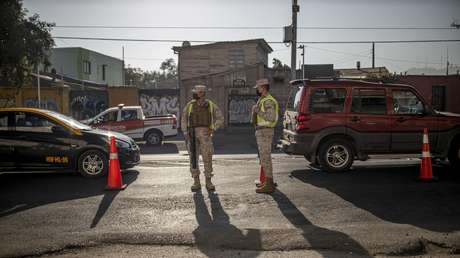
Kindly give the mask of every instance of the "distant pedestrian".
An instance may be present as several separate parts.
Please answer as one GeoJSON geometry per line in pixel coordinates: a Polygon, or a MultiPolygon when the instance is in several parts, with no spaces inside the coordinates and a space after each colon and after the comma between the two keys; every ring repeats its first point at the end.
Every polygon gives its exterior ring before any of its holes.
{"type": "Polygon", "coordinates": [[[257,95],[260,95],[256,105],[253,106],[252,111],[252,120],[256,130],[255,134],[258,148],[261,165],[265,173],[266,179],[256,190],[257,193],[273,193],[275,189],[273,178],[273,172],[271,155],[274,133],[274,129],[277,125],[279,113],[279,106],[276,100],[269,92],[269,83],[268,79],[261,79],[256,82],[257,95]]]}
{"type": "Polygon", "coordinates": [[[199,162],[199,154],[201,153],[204,165],[204,173],[206,180],[206,187],[208,191],[214,191],[215,187],[212,182],[211,179],[213,175],[212,157],[214,152],[212,140],[212,137],[215,130],[223,126],[224,120],[222,113],[217,105],[210,100],[206,98],[206,86],[202,85],[196,85],[193,90],[193,98],[184,108],[181,121],[181,128],[186,140],[190,156],[190,170],[194,182],[190,189],[193,191],[201,190],[199,162]]]}

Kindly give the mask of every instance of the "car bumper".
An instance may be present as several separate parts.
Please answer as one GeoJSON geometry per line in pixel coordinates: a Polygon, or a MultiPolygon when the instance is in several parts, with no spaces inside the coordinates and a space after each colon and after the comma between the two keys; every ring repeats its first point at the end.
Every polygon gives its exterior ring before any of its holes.
{"type": "Polygon", "coordinates": [[[138,150],[120,150],[119,153],[120,166],[122,169],[131,168],[135,166],[140,164],[140,151],[138,150]]]}
{"type": "Polygon", "coordinates": [[[307,156],[311,155],[313,150],[312,146],[314,137],[313,135],[305,134],[298,134],[292,131],[284,130],[283,134],[283,138],[279,141],[278,145],[277,145],[279,149],[288,154],[295,155],[307,155],[307,156]]]}

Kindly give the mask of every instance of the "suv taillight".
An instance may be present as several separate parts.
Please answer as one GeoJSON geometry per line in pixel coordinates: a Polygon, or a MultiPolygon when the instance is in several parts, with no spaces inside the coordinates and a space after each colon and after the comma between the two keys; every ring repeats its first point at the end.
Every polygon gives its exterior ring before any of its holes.
{"type": "Polygon", "coordinates": [[[307,130],[308,128],[306,122],[307,122],[312,119],[310,114],[303,114],[301,113],[297,115],[296,119],[297,123],[296,127],[296,131],[301,132],[299,131],[307,130]]]}

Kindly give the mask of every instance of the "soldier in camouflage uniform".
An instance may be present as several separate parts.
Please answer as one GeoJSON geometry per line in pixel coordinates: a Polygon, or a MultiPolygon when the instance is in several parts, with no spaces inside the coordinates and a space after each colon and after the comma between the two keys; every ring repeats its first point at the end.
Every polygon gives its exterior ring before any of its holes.
{"type": "MultiPolygon", "coordinates": [[[[202,85],[196,85],[193,91],[194,99],[188,102],[183,111],[181,122],[181,128],[186,140],[188,149],[191,150],[190,145],[190,137],[188,134],[190,128],[195,129],[196,145],[196,164],[198,164],[199,154],[201,153],[204,165],[204,172],[206,180],[206,187],[208,191],[214,191],[216,187],[212,184],[211,177],[213,176],[212,157],[214,151],[213,147],[212,136],[214,131],[223,125],[224,119],[222,113],[216,104],[206,98],[206,86],[202,85]]],[[[192,178],[195,180],[190,190],[195,191],[202,189],[199,177],[200,173],[199,166],[194,170],[191,165],[190,167],[192,178]]],[[[189,164],[193,164],[191,159],[189,164]]],[[[190,154],[190,159],[193,157],[190,154]]]]}
{"type": "Polygon", "coordinates": [[[265,182],[256,189],[256,193],[273,193],[275,188],[273,180],[273,174],[271,154],[274,134],[274,129],[276,126],[278,120],[279,110],[279,105],[275,98],[273,98],[269,92],[269,83],[268,79],[261,79],[256,82],[256,87],[259,97],[257,104],[252,107],[252,120],[256,130],[255,134],[257,142],[259,154],[260,163],[265,172],[266,178],[265,182]]]}

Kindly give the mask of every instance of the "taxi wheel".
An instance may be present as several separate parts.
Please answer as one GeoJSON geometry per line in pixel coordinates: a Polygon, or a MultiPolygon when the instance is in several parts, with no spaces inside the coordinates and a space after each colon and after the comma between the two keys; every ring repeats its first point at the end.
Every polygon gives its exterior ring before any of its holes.
{"type": "Polygon", "coordinates": [[[147,134],[145,136],[146,143],[149,145],[160,145],[162,141],[162,136],[161,132],[155,131],[154,130],[147,132],[147,134]]]}
{"type": "Polygon", "coordinates": [[[108,168],[108,160],[105,154],[98,150],[89,150],[80,155],[78,161],[78,165],[79,171],[83,176],[92,178],[101,177],[107,174],[108,168]]]}
{"type": "Polygon", "coordinates": [[[320,164],[322,168],[329,172],[343,172],[348,170],[351,166],[354,160],[353,149],[351,145],[347,140],[340,138],[334,138],[327,141],[320,146],[318,159],[320,164]]]}

